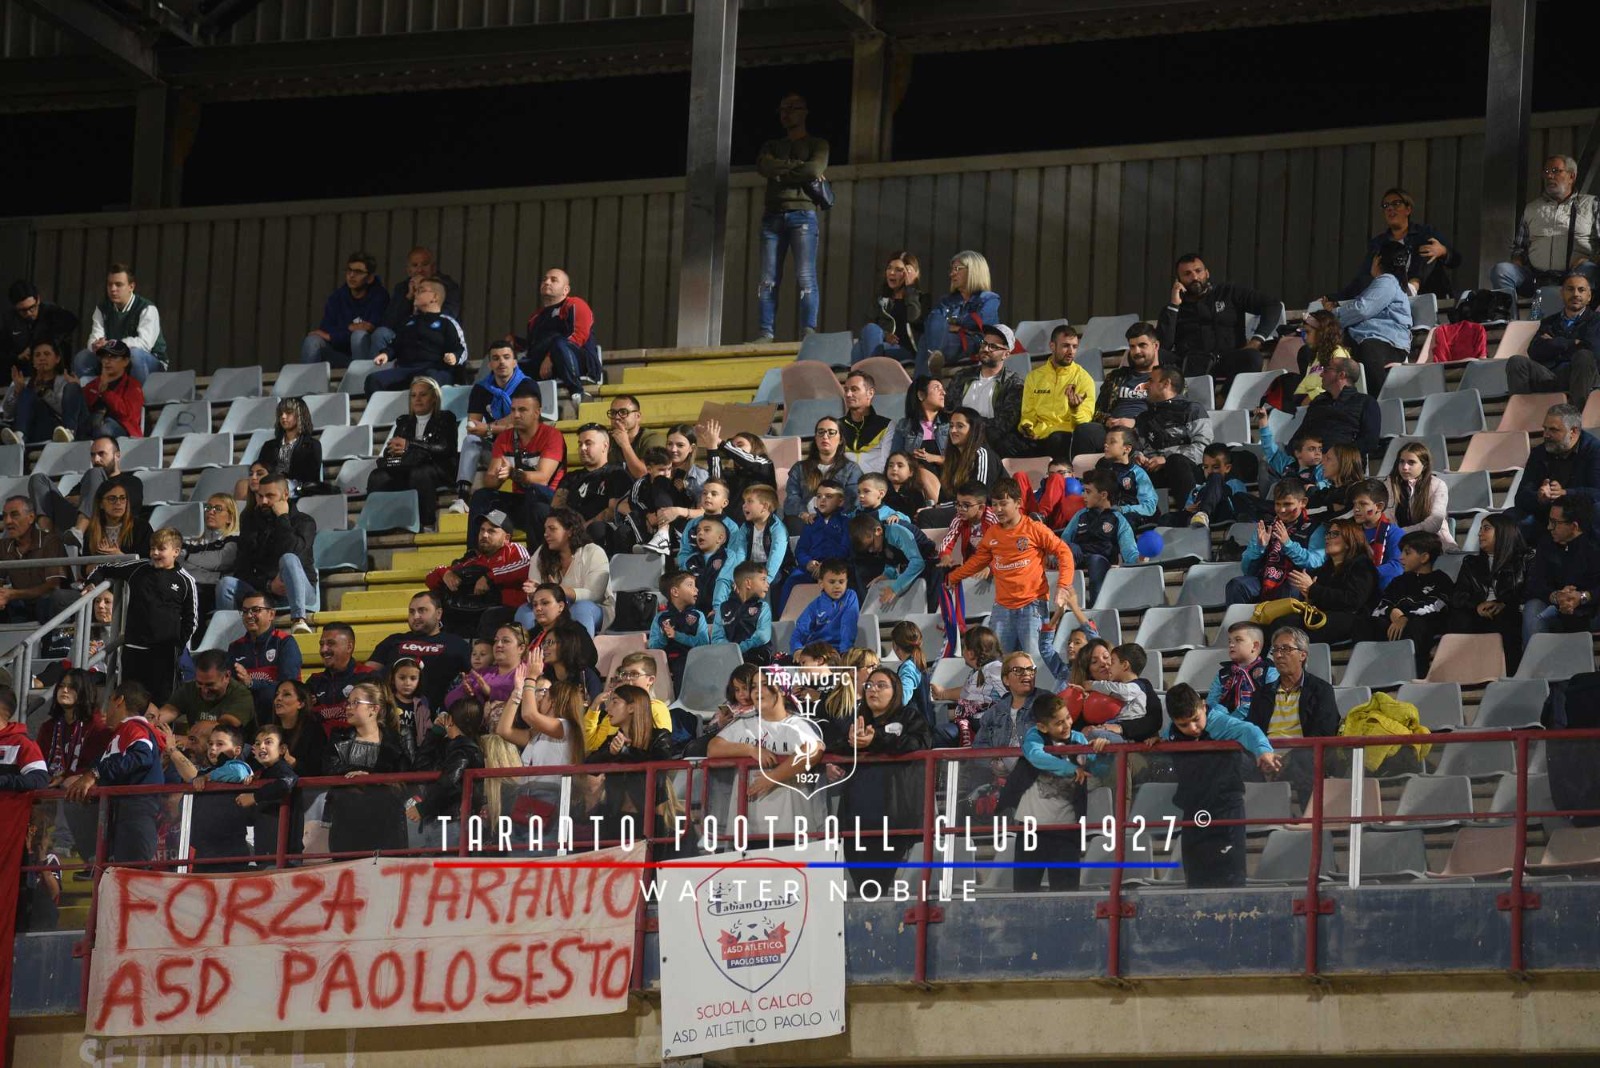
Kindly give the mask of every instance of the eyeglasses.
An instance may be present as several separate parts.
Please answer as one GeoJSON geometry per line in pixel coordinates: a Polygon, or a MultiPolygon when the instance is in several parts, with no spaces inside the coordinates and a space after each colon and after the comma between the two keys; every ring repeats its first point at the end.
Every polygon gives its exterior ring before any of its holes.
{"type": "Polygon", "coordinates": [[[264,606],[252,606],[240,609],[242,615],[255,615],[273,612],[271,608],[264,606]]]}
{"type": "Polygon", "coordinates": [[[648,677],[648,673],[642,671],[635,670],[624,672],[620,671],[616,673],[615,677],[619,679],[634,678],[641,678],[648,677]]]}
{"type": "Polygon", "coordinates": [[[1551,515],[1548,520],[1548,526],[1565,525],[1576,524],[1576,519],[1561,518],[1551,515]]]}
{"type": "Polygon", "coordinates": [[[626,416],[641,411],[637,408],[619,408],[617,409],[610,409],[608,415],[614,418],[626,416]]]}
{"type": "Polygon", "coordinates": [[[1288,655],[1299,651],[1298,647],[1293,645],[1286,646],[1273,646],[1270,651],[1274,655],[1288,655]]]}
{"type": "Polygon", "coordinates": [[[825,428],[815,430],[814,437],[835,437],[839,436],[840,432],[837,428],[825,428]]]}
{"type": "Polygon", "coordinates": [[[1030,675],[1037,675],[1037,667],[1021,667],[1019,666],[1009,669],[1008,673],[1012,674],[1025,676],[1030,675]]]}
{"type": "Polygon", "coordinates": [[[352,706],[371,706],[376,707],[378,702],[362,699],[352,699],[347,702],[347,707],[352,706]]]}
{"type": "Polygon", "coordinates": [[[1542,172],[1543,175],[1547,177],[1554,177],[1566,173],[1564,166],[1555,168],[1545,168],[1542,172]]]}
{"type": "Polygon", "coordinates": [[[865,684],[864,689],[869,690],[878,691],[892,689],[894,684],[884,681],[872,681],[865,684]]]}
{"type": "Polygon", "coordinates": [[[1380,206],[1383,210],[1396,210],[1400,208],[1410,206],[1407,202],[1396,199],[1392,199],[1383,201],[1380,206]]]}
{"type": "Polygon", "coordinates": [[[985,342],[982,346],[983,350],[988,351],[995,351],[1002,352],[1009,351],[1007,346],[1002,342],[985,342]]]}
{"type": "Polygon", "coordinates": [[[226,506],[218,504],[205,504],[203,511],[206,513],[226,513],[226,506]]]}
{"type": "Polygon", "coordinates": [[[30,303],[14,305],[14,311],[20,315],[26,315],[39,309],[39,301],[35,299],[30,303]]]}
{"type": "Polygon", "coordinates": [[[101,498],[104,503],[126,503],[129,498],[124,494],[118,494],[116,495],[107,495],[101,498]]]}

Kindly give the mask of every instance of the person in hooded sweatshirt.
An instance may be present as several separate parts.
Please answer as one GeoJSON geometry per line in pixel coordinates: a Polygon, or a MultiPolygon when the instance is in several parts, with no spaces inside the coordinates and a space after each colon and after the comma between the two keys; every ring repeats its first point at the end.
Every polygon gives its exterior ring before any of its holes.
{"type": "MultiPolygon", "coordinates": [[[[431,848],[451,848],[458,839],[465,771],[485,768],[485,758],[478,740],[484,729],[484,708],[476,699],[464,698],[453,702],[435,725],[443,731],[442,751],[435,762],[440,774],[435,782],[421,784],[406,803],[406,819],[422,826],[425,841],[431,848]],[[440,817],[449,817],[450,823],[441,824],[440,817]]],[[[478,813],[484,805],[483,783],[474,783],[470,814],[478,813]]],[[[431,734],[424,748],[441,746],[439,735],[431,734]]]]}
{"type": "Polygon", "coordinates": [[[15,721],[16,705],[14,695],[8,690],[0,690],[0,790],[23,791],[46,789],[50,783],[47,765],[42,750],[28,735],[26,723],[15,721]]]}

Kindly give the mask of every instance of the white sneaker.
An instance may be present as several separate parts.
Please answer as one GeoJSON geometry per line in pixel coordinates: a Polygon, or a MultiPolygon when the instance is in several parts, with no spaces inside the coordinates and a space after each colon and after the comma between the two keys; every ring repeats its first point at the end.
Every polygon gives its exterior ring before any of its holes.
{"type": "Polygon", "coordinates": [[[75,434],[69,429],[63,426],[59,426],[52,432],[52,437],[55,442],[64,443],[69,443],[75,441],[75,434]]]}
{"type": "Polygon", "coordinates": [[[25,443],[20,435],[14,430],[10,428],[6,428],[0,431],[0,442],[11,445],[24,445],[25,443]]]}
{"type": "Polygon", "coordinates": [[[469,512],[469,505],[466,500],[459,498],[448,507],[448,512],[454,514],[465,514],[469,512]]]}
{"type": "Polygon", "coordinates": [[[308,634],[313,633],[313,627],[303,618],[297,618],[292,621],[291,628],[291,633],[302,634],[308,634]]]}
{"type": "Polygon", "coordinates": [[[670,554],[670,527],[662,526],[643,547],[650,552],[657,553],[664,556],[670,554]]]}

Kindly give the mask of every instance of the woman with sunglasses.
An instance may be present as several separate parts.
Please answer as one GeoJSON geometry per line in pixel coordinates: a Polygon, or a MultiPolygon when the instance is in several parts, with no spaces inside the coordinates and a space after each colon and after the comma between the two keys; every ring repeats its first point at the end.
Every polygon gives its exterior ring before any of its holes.
{"type": "Polygon", "coordinates": [[[200,538],[185,540],[181,564],[194,580],[199,590],[201,615],[208,615],[214,608],[216,587],[221,578],[232,573],[237,559],[238,551],[239,517],[235,500],[225,492],[210,495],[203,507],[204,529],[200,538]]]}

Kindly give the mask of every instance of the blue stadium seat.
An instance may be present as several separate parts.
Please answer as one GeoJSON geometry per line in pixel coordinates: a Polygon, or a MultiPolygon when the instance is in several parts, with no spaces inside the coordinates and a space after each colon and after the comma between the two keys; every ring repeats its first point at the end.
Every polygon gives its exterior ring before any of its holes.
{"type": "Polygon", "coordinates": [[[196,372],[192,370],[176,371],[152,372],[143,383],[143,388],[146,407],[162,406],[170,402],[186,402],[195,399],[196,385],[196,372]]]}
{"type": "Polygon", "coordinates": [[[331,365],[325,362],[306,364],[287,364],[280,369],[276,378],[271,395],[278,398],[291,397],[303,397],[313,394],[324,394],[329,391],[331,379],[331,365]]]}
{"type": "Polygon", "coordinates": [[[357,521],[358,527],[369,532],[405,530],[415,533],[421,531],[420,508],[417,492],[408,489],[400,491],[384,491],[368,493],[357,521]]]}
{"type": "Polygon", "coordinates": [[[358,528],[342,531],[319,531],[315,538],[313,550],[314,563],[319,572],[351,571],[360,573],[368,570],[366,541],[367,535],[366,529],[358,528]]]}
{"type": "Polygon", "coordinates": [[[208,403],[225,403],[246,398],[262,397],[262,369],[258,366],[221,368],[212,374],[203,398],[208,403]]]}

